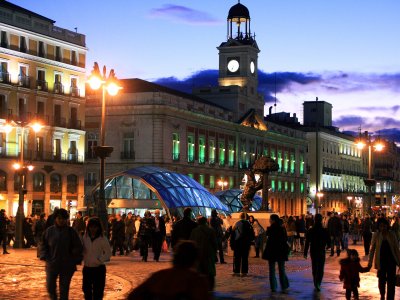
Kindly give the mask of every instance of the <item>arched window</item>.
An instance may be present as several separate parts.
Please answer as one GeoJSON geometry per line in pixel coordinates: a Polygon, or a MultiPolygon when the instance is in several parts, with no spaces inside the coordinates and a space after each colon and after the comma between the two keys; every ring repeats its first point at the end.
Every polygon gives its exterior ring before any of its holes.
{"type": "Polygon", "coordinates": [[[45,175],[42,173],[38,172],[38,173],[33,174],[33,191],[36,192],[44,192],[45,190],[45,175]]]}
{"type": "Polygon", "coordinates": [[[61,175],[56,173],[54,174],[52,174],[50,178],[50,192],[55,193],[60,193],[62,189],[62,182],[61,175]]]}
{"type": "Polygon", "coordinates": [[[71,193],[73,194],[77,193],[78,183],[78,177],[75,175],[72,174],[67,176],[67,193],[71,193]]]}
{"type": "Polygon", "coordinates": [[[0,191],[7,191],[7,173],[0,169],[0,191]]]}

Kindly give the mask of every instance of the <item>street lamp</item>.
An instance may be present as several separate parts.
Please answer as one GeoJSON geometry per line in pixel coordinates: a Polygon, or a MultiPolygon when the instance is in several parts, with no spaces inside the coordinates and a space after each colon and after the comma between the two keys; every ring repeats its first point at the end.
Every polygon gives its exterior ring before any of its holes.
{"type": "Polygon", "coordinates": [[[40,123],[36,122],[16,121],[11,121],[5,125],[5,129],[8,134],[14,128],[21,128],[20,157],[18,162],[14,163],[13,167],[19,176],[19,190],[18,207],[16,217],[16,222],[15,241],[13,247],[17,249],[24,247],[23,222],[25,217],[24,214],[24,196],[26,193],[25,182],[25,178],[28,171],[32,171],[34,167],[30,164],[24,164],[24,141],[25,129],[32,128],[34,132],[38,132],[43,127],[40,123]]]}
{"type": "Polygon", "coordinates": [[[102,89],[102,98],[101,123],[100,134],[101,138],[100,142],[100,146],[94,147],[94,152],[96,156],[100,158],[100,175],[99,198],[97,204],[97,213],[101,221],[104,230],[107,231],[108,223],[108,217],[105,198],[104,176],[105,172],[105,158],[110,156],[113,150],[113,147],[105,146],[105,108],[106,92],[111,96],[116,96],[121,88],[118,84],[118,81],[112,68],[107,79],[106,72],[106,68],[107,67],[103,66],[103,74],[100,73],[100,70],[97,62],[95,62],[92,72],[88,80],[89,85],[93,90],[97,90],[102,89]]]}
{"type": "Polygon", "coordinates": [[[316,195],[318,199],[318,203],[317,204],[318,206],[316,208],[316,212],[318,213],[322,213],[321,210],[323,209],[319,210],[319,207],[323,208],[322,207],[322,205],[321,198],[325,195],[321,192],[317,192],[316,195]]]}
{"type": "Polygon", "coordinates": [[[227,188],[228,183],[229,182],[225,181],[221,178],[217,183],[219,187],[220,185],[222,192],[226,186],[227,188]]]}
{"type": "Polygon", "coordinates": [[[379,141],[372,142],[370,137],[366,131],[365,133],[365,137],[363,140],[360,136],[360,140],[357,143],[357,148],[361,150],[365,148],[365,146],[368,146],[368,178],[364,180],[365,185],[368,186],[369,192],[368,190],[369,195],[368,206],[367,212],[371,215],[372,215],[372,186],[376,185],[375,184],[375,180],[372,177],[372,149],[373,147],[375,151],[381,152],[384,148],[384,144],[379,141]]]}
{"type": "Polygon", "coordinates": [[[351,212],[351,200],[354,198],[351,196],[347,196],[348,204],[348,211],[351,212]]]}

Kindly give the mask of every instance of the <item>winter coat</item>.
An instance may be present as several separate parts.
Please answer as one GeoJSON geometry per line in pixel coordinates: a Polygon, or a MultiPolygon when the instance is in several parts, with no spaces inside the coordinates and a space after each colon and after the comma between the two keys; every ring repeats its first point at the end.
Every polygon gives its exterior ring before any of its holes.
{"type": "Polygon", "coordinates": [[[145,217],[141,219],[140,224],[139,231],[138,233],[139,237],[144,237],[148,239],[151,239],[155,230],[155,223],[153,218],[151,217],[145,217]]]}
{"type": "Polygon", "coordinates": [[[196,243],[198,251],[198,261],[197,270],[202,274],[214,276],[216,275],[215,258],[215,254],[217,250],[217,243],[215,231],[211,228],[206,225],[200,225],[195,228],[191,231],[190,239],[196,243]]]}
{"type": "Polygon", "coordinates": [[[88,267],[97,267],[102,265],[110,260],[111,254],[111,248],[109,242],[105,236],[99,236],[93,240],[90,237],[87,232],[83,237],[83,257],[84,265],[88,267]]]}
{"type": "Polygon", "coordinates": [[[123,220],[117,221],[116,219],[112,224],[112,240],[115,241],[124,241],[125,239],[125,225],[123,220]]]}
{"type": "Polygon", "coordinates": [[[280,224],[274,223],[268,227],[266,232],[267,238],[267,243],[263,255],[263,259],[271,261],[288,261],[289,247],[287,243],[287,237],[286,230],[280,224]]]}
{"type": "Polygon", "coordinates": [[[328,246],[330,242],[330,237],[328,232],[327,229],[322,227],[322,223],[317,223],[311,228],[310,228],[306,234],[306,240],[304,250],[304,255],[307,256],[309,247],[310,249],[310,254],[312,258],[314,257],[321,256],[325,256],[326,248],[327,244],[328,246]]]}
{"type": "Polygon", "coordinates": [[[250,248],[251,243],[254,239],[254,231],[250,223],[246,220],[239,220],[232,228],[230,241],[231,243],[231,247],[233,250],[238,249],[243,249],[250,248]]]}
{"type": "Polygon", "coordinates": [[[331,217],[328,222],[328,229],[330,236],[337,237],[341,237],[342,235],[342,227],[341,220],[336,216],[332,217],[331,217]]]}
{"type": "Polygon", "coordinates": [[[85,223],[82,217],[78,218],[75,218],[75,219],[72,226],[79,234],[83,235],[85,231],[86,227],[85,223]]]}
{"type": "Polygon", "coordinates": [[[360,285],[360,279],[359,272],[363,273],[369,271],[368,267],[362,267],[360,263],[360,260],[358,259],[354,261],[349,258],[348,258],[340,260],[340,264],[341,266],[339,278],[343,283],[343,288],[346,289],[350,289],[353,287],[359,287],[360,285]]]}
{"type": "Polygon", "coordinates": [[[134,225],[135,220],[132,218],[128,218],[128,216],[125,220],[125,233],[128,235],[134,235],[136,233],[135,224],[134,225]]]}
{"type": "Polygon", "coordinates": [[[188,240],[190,237],[192,231],[196,226],[197,228],[197,223],[190,219],[190,217],[184,217],[184,218],[178,221],[173,227],[173,229],[171,235],[171,244],[173,248],[179,240],[188,240]]]}
{"type": "MultiPolygon", "coordinates": [[[[372,238],[370,254],[369,255],[369,265],[372,265],[373,260],[375,259],[375,263],[374,265],[375,269],[380,270],[380,251],[383,239],[383,237],[382,233],[378,231],[379,232],[375,232],[372,238]]],[[[387,234],[387,240],[389,244],[392,254],[396,262],[396,266],[400,266],[400,252],[395,234],[391,231],[390,230],[387,234]]]]}

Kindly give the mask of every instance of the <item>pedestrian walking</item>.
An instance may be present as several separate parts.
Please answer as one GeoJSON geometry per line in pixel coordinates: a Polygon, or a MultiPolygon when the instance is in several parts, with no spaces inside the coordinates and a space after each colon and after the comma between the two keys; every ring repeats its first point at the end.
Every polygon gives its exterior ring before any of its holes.
{"type": "Polygon", "coordinates": [[[171,237],[173,225],[172,220],[167,216],[165,216],[166,235],[167,250],[169,253],[170,249],[169,251],[171,244],[171,237]]]}
{"type": "Polygon", "coordinates": [[[80,238],[75,230],[70,227],[68,223],[69,215],[65,209],[59,209],[54,214],[54,225],[50,226],[44,233],[40,254],[40,259],[46,261],[46,285],[49,296],[51,300],[67,300],[68,298],[70,284],[73,274],[77,270],[76,265],[81,263],[83,247],[80,238]],[[60,298],[57,297],[56,286],[57,279],[59,279],[59,290],[60,298]]]}
{"type": "Polygon", "coordinates": [[[9,223],[9,221],[6,215],[6,213],[4,209],[1,209],[0,212],[0,241],[2,244],[3,250],[3,254],[10,254],[7,250],[7,227],[9,223]]]}
{"type": "Polygon", "coordinates": [[[11,240],[14,244],[15,240],[15,233],[16,227],[15,218],[12,216],[11,216],[8,218],[9,220],[7,227],[7,245],[10,246],[11,240]]]}
{"type": "Polygon", "coordinates": [[[120,255],[124,255],[125,230],[125,224],[120,214],[118,212],[115,217],[115,220],[113,220],[111,232],[111,243],[113,247],[112,250],[112,255],[115,257],[117,249],[119,251],[120,255]]]}
{"type": "Polygon", "coordinates": [[[251,224],[247,220],[247,214],[243,212],[240,215],[240,219],[232,228],[230,240],[232,249],[234,253],[234,258],[233,271],[234,275],[239,275],[246,276],[248,273],[248,259],[251,242],[254,240],[254,233],[251,224]]]}
{"type": "Polygon", "coordinates": [[[374,261],[374,268],[378,270],[377,274],[379,281],[379,288],[381,299],[385,299],[385,295],[387,292],[387,300],[395,300],[396,266],[400,266],[400,252],[395,234],[389,230],[389,223],[386,218],[380,217],[377,222],[377,232],[375,232],[372,238],[371,250],[370,250],[368,267],[372,267],[374,261]],[[385,290],[387,285],[387,291],[385,290]]]}
{"type": "Polygon", "coordinates": [[[341,268],[339,277],[340,281],[343,281],[343,287],[346,291],[346,300],[351,300],[351,294],[353,293],[355,299],[358,300],[359,298],[358,288],[360,285],[360,278],[359,273],[369,272],[370,267],[362,267],[360,263],[360,259],[357,250],[353,249],[347,249],[347,258],[340,260],[340,264],[341,268]]]}
{"type": "Polygon", "coordinates": [[[263,227],[259,224],[258,220],[253,217],[255,216],[249,216],[249,221],[252,226],[254,233],[254,240],[255,252],[256,254],[254,258],[258,258],[260,257],[259,254],[265,234],[265,231],[263,227]]]}
{"type": "Polygon", "coordinates": [[[84,294],[85,300],[103,300],[106,277],[106,269],[105,262],[109,262],[111,255],[111,248],[107,238],[103,234],[102,225],[98,217],[93,217],[88,220],[88,222],[85,233],[83,237],[83,258],[84,266],[82,272],[83,278],[82,287],[84,294]]]}
{"type": "Polygon", "coordinates": [[[125,254],[127,255],[134,250],[133,248],[133,244],[134,236],[136,232],[135,224],[135,220],[133,217],[133,216],[132,212],[129,212],[125,220],[125,254]]]}
{"type": "Polygon", "coordinates": [[[40,216],[39,221],[38,219],[35,223],[34,230],[34,236],[37,247],[37,257],[40,257],[40,246],[42,242],[42,237],[45,231],[46,227],[45,213],[42,213],[40,216]]]}
{"type": "Polygon", "coordinates": [[[210,290],[213,290],[215,285],[216,268],[215,265],[216,261],[215,256],[217,249],[217,239],[216,234],[214,230],[208,226],[206,217],[200,217],[198,220],[198,226],[192,230],[190,240],[192,240],[196,243],[198,251],[197,269],[199,273],[204,275],[208,277],[209,282],[209,286],[210,290]]]}
{"type": "MultiPolygon", "coordinates": [[[[346,250],[348,249],[349,239],[350,225],[346,215],[342,214],[344,215],[341,215],[342,233],[342,237],[341,242],[342,250],[346,250]]],[[[358,224],[358,219],[357,222],[358,224]]]]}
{"type": "Polygon", "coordinates": [[[72,227],[73,228],[77,231],[80,236],[83,236],[84,232],[85,234],[86,225],[83,218],[82,213],[81,211],[78,211],[75,216],[75,218],[73,222],[72,227]]]}
{"type": "Polygon", "coordinates": [[[304,252],[304,258],[307,259],[308,253],[309,248],[312,266],[313,283],[316,291],[320,291],[324,273],[325,260],[326,248],[330,241],[330,237],[327,229],[323,227],[322,222],[322,214],[316,214],[314,219],[315,223],[306,233],[306,238],[304,252]]]}
{"type": "Polygon", "coordinates": [[[151,215],[150,211],[146,211],[144,215],[144,218],[141,219],[138,236],[139,240],[140,248],[140,254],[142,257],[142,261],[143,261],[147,262],[148,254],[148,249],[149,245],[151,242],[155,228],[155,224],[154,220],[151,216],[151,215]]]}
{"type": "Polygon", "coordinates": [[[362,232],[364,247],[365,255],[367,256],[369,255],[370,247],[372,236],[372,231],[374,226],[372,221],[368,214],[366,215],[362,223],[362,232]]]}
{"type": "Polygon", "coordinates": [[[269,268],[269,275],[270,287],[272,292],[276,292],[277,288],[277,282],[275,272],[276,263],[278,265],[279,275],[279,279],[281,287],[282,292],[285,293],[289,287],[289,281],[285,271],[285,261],[288,261],[289,247],[287,240],[287,236],[286,231],[282,225],[281,227],[281,222],[279,216],[273,213],[270,217],[270,225],[267,229],[266,233],[267,237],[267,243],[263,255],[262,259],[268,260],[269,268]]]}
{"type": "Polygon", "coordinates": [[[188,240],[192,231],[197,225],[198,224],[191,219],[192,209],[188,207],[189,208],[185,208],[183,214],[183,218],[175,223],[171,235],[171,244],[173,248],[176,245],[179,240],[188,240]]]}
{"type": "Polygon", "coordinates": [[[330,235],[331,243],[331,252],[330,256],[334,256],[335,250],[334,251],[336,245],[336,252],[337,256],[340,256],[340,251],[341,253],[340,246],[340,242],[342,238],[342,225],[337,212],[335,212],[333,216],[329,218],[328,225],[328,230],[330,235]]]}
{"type": "Polygon", "coordinates": [[[156,208],[155,212],[154,223],[154,229],[152,239],[152,248],[154,256],[154,261],[158,262],[160,257],[163,241],[165,240],[166,232],[166,228],[165,224],[164,217],[160,216],[160,210],[156,208]]]}
{"type": "MultiPolygon", "coordinates": [[[[210,225],[213,230],[214,230],[216,238],[217,244],[217,248],[219,255],[219,261],[221,264],[225,264],[223,249],[223,242],[224,236],[222,227],[223,223],[222,219],[218,217],[218,213],[214,208],[211,213],[210,225]]],[[[218,260],[216,257],[215,261],[218,262],[218,260]]]]}

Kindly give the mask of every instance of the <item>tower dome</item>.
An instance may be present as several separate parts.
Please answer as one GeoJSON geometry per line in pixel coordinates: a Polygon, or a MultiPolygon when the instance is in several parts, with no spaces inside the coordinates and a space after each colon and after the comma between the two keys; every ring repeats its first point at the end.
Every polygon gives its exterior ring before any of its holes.
{"type": "Polygon", "coordinates": [[[250,16],[248,8],[240,3],[237,3],[237,4],[231,7],[228,14],[228,19],[240,18],[241,19],[250,19],[250,16]]]}

